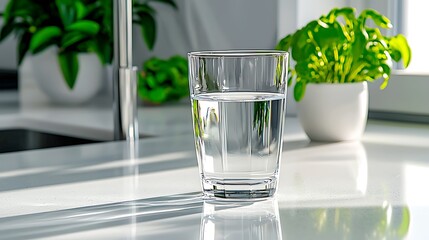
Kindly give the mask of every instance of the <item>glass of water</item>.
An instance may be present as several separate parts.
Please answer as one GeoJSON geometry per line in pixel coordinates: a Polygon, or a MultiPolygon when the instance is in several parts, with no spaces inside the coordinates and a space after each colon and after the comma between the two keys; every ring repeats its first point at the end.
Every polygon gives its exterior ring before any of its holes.
{"type": "Polygon", "coordinates": [[[282,147],[283,123],[285,119],[288,53],[281,51],[222,51],[192,52],[188,54],[190,87],[196,151],[202,184],[204,196],[227,199],[256,199],[272,197],[276,191],[282,147]]]}

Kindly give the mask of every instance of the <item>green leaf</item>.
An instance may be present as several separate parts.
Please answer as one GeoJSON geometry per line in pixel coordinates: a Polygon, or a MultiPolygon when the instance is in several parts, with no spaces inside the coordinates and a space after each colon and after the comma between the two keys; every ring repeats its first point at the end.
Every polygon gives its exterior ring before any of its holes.
{"type": "Polygon", "coordinates": [[[150,14],[154,14],[156,13],[155,9],[145,3],[143,4],[139,4],[137,3],[133,5],[133,12],[136,14],[146,13],[150,14]]]}
{"type": "Polygon", "coordinates": [[[113,56],[113,49],[112,44],[108,43],[106,43],[106,40],[101,38],[97,38],[94,42],[92,48],[93,46],[94,50],[100,59],[103,64],[107,64],[111,63],[113,56]]]}
{"type": "Polygon", "coordinates": [[[386,88],[388,84],[389,76],[388,78],[384,78],[384,80],[382,84],[380,86],[381,91],[382,90],[386,88]]]}
{"type": "Polygon", "coordinates": [[[49,26],[44,28],[43,28],[36,32],[31,39],[30,45],[30,49],[34,54],[40,51],[41,48],[45,48],[48,45],[54,42],[56,38],[60,37],[62,32],[60,28],[55,26],[49,26]]]}
{"type": "Polygon", "coordinates": [[[311,79],[315,81],[319,80],[317,79],[313,79],[310,73],[313,70],[319,70],[317,69],[313,69],[309,68],[309,65],[313,62],[310,60],[306,61],[300,61],[296,63],[295,67],[295,71],[297,74],[299,76],[304,79],[311,79]]]}
{"type": "Polygon", "coordinates": [[[149,70],[155,72],[160,70],[161,68],[160,66],[162,62],[163,61],[155,57],[152,57],[144,63],[144,70],[149,71],[149,70]]]}
{"type": "Polygon", "coordinates": [[[156,79],[154,76],[150,75],[148,75],[147,77],[146,75],[145,81],[147,85],[151,88],[155,88],[157,86],[156,79]]]}
{"type": "Polygon", "coordinates": [[[317,28],[317,31],[312,32],[314,40],[315,40],[318,45],[322,50],[337,45],[335,44],[340,44],[346,41],[346,37],[343,32],[343,30],[338,22],[331,23],[327,24],[321,24],[324,22],[318,21],[318,24],[321,26],[317,28]]]}
{"type": "Polygon", "coordinates": [[[168,74],[165,72],[160,72],[156,74],[155,77],[157,82],[161,84],[165,82],[168,78],[168,74]]]}
{"type": "Polygon", "coordinates": [[[29,32],[27,32],[23,34],[18,41],[18,47],[17,45],[18,51],[18,65],[22,65],[21,64],[24,58],[30,47],[30,43],[32,36],[33,35],[29,32]]]}
{"type": "Polygon", "coordinates": [[[55,2],[61,19],[64,26],[66,27],[68,26],[75,21],[77,13],[75,8],[74,1],[72,0],[56,0],[55,2]]]}
{"type": "Polygon", "coordinates": [[[303,81],[299,81],[295,84],[294,91],[294,97],[297,102],[301,101],[301,100],[303,97],[305,93],[306,85],[303,81]]]}
{"type": "Polygon", "coordinates": [[[10,32],[11,34],[12,32],[15,28],[16,27],[13,21],[8,21],[4,23],[1,30],[0,35],[0,41],[2,41],[8,36],[9,36],[10,32]]]}
{"type": "Polygon", "coordinates": [[[9,1],[5,8],[5,11],[3,12],[3,16],[2,16],[4,21],[6,22],[9,21],[12,15],[12,13],[14,10],[15,4],[16,6],[17,1],[16,1],[13,0],[9,1]]]}
{"type": "Polygon", "coordinates": [[[79,65],[77,53],[75,52],[63,52],[58,55],[58,59],[61,71],[68,87],[73,90],[76,81],[79,69],[79,65]]]}
{"type": "Polygon", "coordinates": [[[403,207],[402,210],[402,218],[399,227],[397,231],[399,236],[401,237],[405,237],[407,234],[409,229],[410,221],[410,212],[408,207],[403,207]]]}
{"type": "Polygon", "coordinates": [[[353,62],[357,63],[359,58],[361,57],[363,53],[366,46],[366,40],[365,36],[362,31],[358,28],[356,26],[355,35],[355,41],[351,43],[351,47],[353,56],[353,62]]]}
{"type": "Polygon", "coordinates": [[[31,15],[31,10],[27,9],[21,9],[14,11],[11,15],[11,17],[15,18],[22,17],[20,18],[25,18],[29,15],[31,15]]]}
{"type": "MultiPolygon", "coordinates": [[[[103,18],[102,23],[103,21],[102,27],[102,31],[106,31],[107,33],[112,34],[113,30],[113,15],[112,0],[100,0],[101,4],[101,10],[103,14],[103,18]]],[[[113,39],[113,36],[110,36],[111,39],[113,39]]]]}
{"type": "Polygon", "coordinates": [[[314,43],[310,38],[309,35],[313,34],[314,29],[318,29],[319,27],[318,21],[312,21],[303,28],[295,33],[292,42],[291,46],[292,48],[292,57],[294,60],[303,59],[309,58],[312,55],[317,54],[316,47],[314,43]]]}
{"type": "Polygon", "coordinates": [[[172,64],[170,65],[176,66],[176,67],[180,72],[181,73],[187,76],[188,74],[188,64],[187,59],[181,56],[177,55],[170,58],[169,61],[172,64]]]}
{"type": "Polygon", "coordinates": [[[76,1],[75,3],[76,13],[76,19],[79,20],[83,19],[85,17],[87,13],[87,9],[85,5],[81,2],[80,1],[76,1]]]}
{"type": "Polygon", "coordinates": [[[149,92],[148,98],[153,102],[156,103],[160,103],[165,101],[165,99],[167,99],[168,90],[165,88],[156,88],[149,92]]]}
{"type": "Polygon", "coordinates": [[[279,42],[276,47],[277,50],[281,50],[288,51],[292,43],[293,37],[294,36],[290,34],[288,35],[279,41],[279,42]]]}
{"type": "Polygon", "coordinates": [[[336,21],[339,16],[344,16],[345,20],[346,20],[346,24],[354,21],[355,19],[355,17],[356,9],[348,7],[344,7],[346,8],[340,8],[342,9],[335,8],[330,11],[327,16],[326,19],[329,23],[332,23],[336,21]]]}
{"type": "MultiPolygon", "coordinates": [[[[392,49],[393,50],[400,53],[401,58],[402,56],[403,65],[406,69],[409,65],[411,60],[411,49],[409,45],[407,40],[404,35],[400,34],[398,34],[398,35],[391,38],[388,44],[392,49]]],[[[395,61],[399,61],[398,60],[394,58],[395,61]]]]}
{"type": "Polygon", "coordinates": [[[23,18],[20,21],[27,18],[29,16],[33,17],[35,13],[37,17],[38,6],[40,4],[35,2],[31,0],[10,0],[5,9],[3,19],[6,22],[12,20],[12,21],[18,17],[23,18]]]}
{"type": "Polygon", "coordinates": [[[100,25],[97,22],[89,20],[81,20],[71,24],[67,27],[66,28],[67,31],[77,31],[90,35],[94,35],[98,33],[100,29],[100,25]]]}
{"type": "Polygon", "coordinates": [[[149,101],[148,97],[149,93],[149,91],[145,88],[142,87],[141,89],[139,86],[138,91],[138,95],[140,98],[140,99],[144,100],[149,101]]]}
{"type": "Polygon", "coordinates": [[[156,23],[154,18],[151,14],[144,13],[140,15],[140,20],[139,22],[141,26],[141,30],[143,38],[149,50],[152,50],[154,46],[156,39],[156,23]]]}
{"type": "Polygon", "coordinates": [[[61,46],[59,46],[63,49],[67,48],[75,44],[85,40],[88,36],[84,34],[77,32],[69,32],[64,35],[61,41],[61,46]]]}
{"type": "Polygon", "coordinates": [[[288,78],[287,87],[290,87],[293,83],[293,76],[292,72],[287,75],[289,75],[288,78]]]}
{"type": "Polygon", "coordinates": [[[169,5],[175,9],[179,9],[178,8],[176,4],[173,0],[149,0],[146,2],[158,2],[163,3],[169,5]]]}
{"type": "Polygon", "coordinates": [[[362,10],[361,16],[360,14],[359,18],[363,19],[363,23],[365,23],[365,21],[367,18],[371,18],[374,22],[374,23],[383,28],[391,28],[392,26],[392,25],[389,19],[385,16],[381,14],[377,11],[373,9],[367,9],[363,11],[362,10]]]}
{"type": "Polygon", "coordinates": [[[169,74],[170,78],[171,76],[171,81],[173,84],[174,85],[181,85],[181,80],[182,80],[180,72],[176,69],[177,68],[172,67],[168,70],[169,74]]]}

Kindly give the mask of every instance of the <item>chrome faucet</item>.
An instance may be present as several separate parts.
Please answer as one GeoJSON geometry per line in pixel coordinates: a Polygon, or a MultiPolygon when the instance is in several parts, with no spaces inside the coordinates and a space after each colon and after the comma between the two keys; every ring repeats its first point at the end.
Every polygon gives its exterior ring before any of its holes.
{"type": "Polygon", "coordinates": [[[137,117],[137,67],[133,67],[132,62],[132,0],[113,0],[114,28],[114,46],[113,77],[113,92],[114,130],[114,140],[126,140],[131,141],[138,140],[139,135],[137,117]]]}

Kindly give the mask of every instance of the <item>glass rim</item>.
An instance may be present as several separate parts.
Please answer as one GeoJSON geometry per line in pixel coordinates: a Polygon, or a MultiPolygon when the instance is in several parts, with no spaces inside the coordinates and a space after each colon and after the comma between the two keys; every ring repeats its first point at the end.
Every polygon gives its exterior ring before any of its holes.
{"type": "Polygon", "coordinates": [[[217,58],[222,57],[232,57],[230,58],[239,57],[264,57],[283,56],[287,56],[290,54],[286,51],[278,50],[216,50],[210,51],[196,51],[188,52],[188,56],[191,57],[217,58]]]}

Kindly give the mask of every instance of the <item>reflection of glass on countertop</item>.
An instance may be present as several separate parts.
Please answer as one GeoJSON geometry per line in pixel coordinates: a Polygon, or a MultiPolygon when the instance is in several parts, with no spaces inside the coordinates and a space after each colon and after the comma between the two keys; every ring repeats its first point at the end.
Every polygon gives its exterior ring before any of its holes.
{"type": "Polygon", "coordinates": [[[301,151],[291,152],[288,153],[288,161],[284,161],[280,177],[280,188],[284,189],[287,194],[286,198],[296,201],[307,200],[347,199],[351,198],[362,197],[366,194],[368,177],[367,155],[364,145],[358,141],[356,142],[347,142],[331,144],[323,144],[308,147],[305,152],[301,151]]]}
{"type": "Polygon", "coordinates": [[[278,209],[278,204],[276,198],[258,202],[223,202],[205,201],[204,205],[200,231],[200,240],[217,240],[221,239],[226,240],[281,240],[282,238],[280,227],[278,209]]]}

